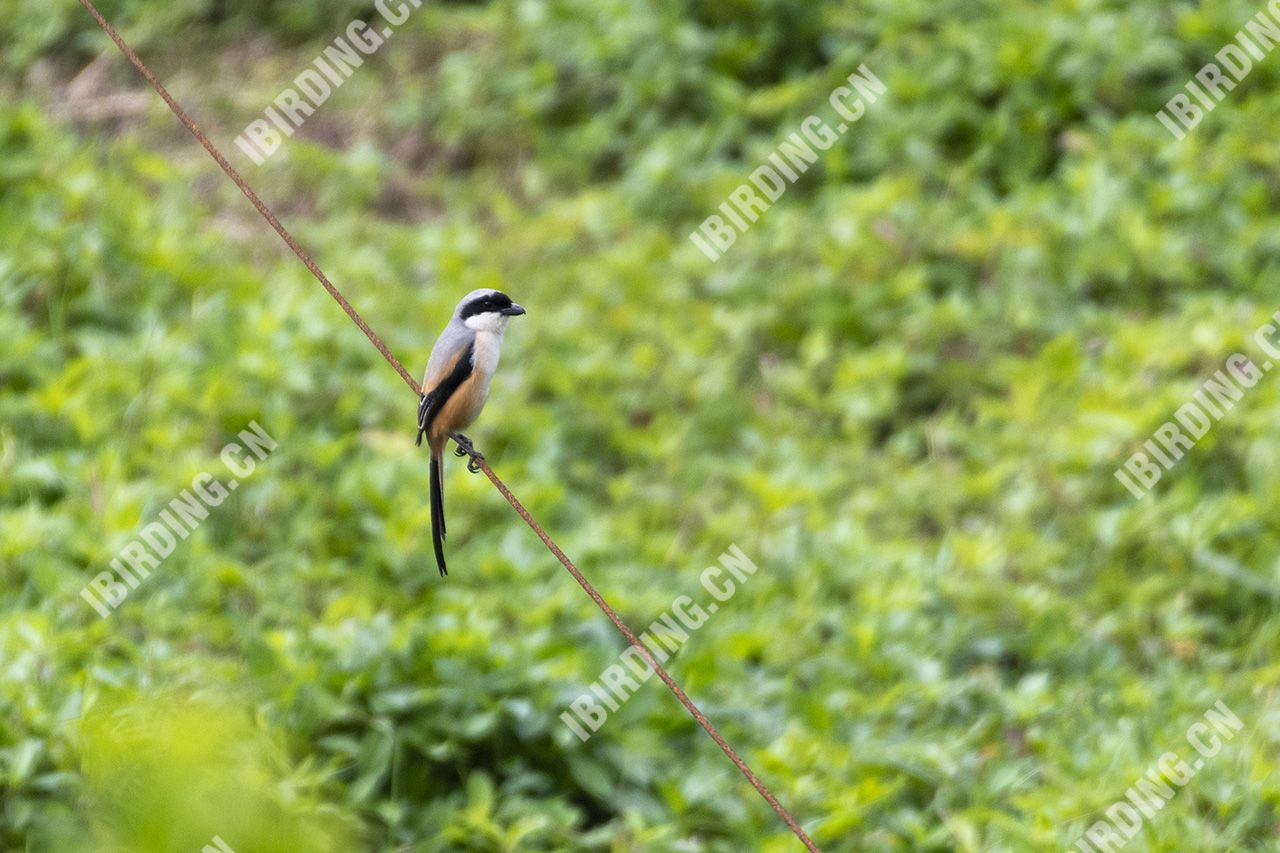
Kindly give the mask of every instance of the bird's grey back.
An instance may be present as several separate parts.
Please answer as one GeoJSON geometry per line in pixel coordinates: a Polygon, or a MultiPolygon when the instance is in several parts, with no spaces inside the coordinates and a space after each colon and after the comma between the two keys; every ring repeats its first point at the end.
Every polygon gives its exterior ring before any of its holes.
{"type": "Polygon", "coordinates": [[[491,288],[481,288],[472,291],[464,296],[457,304],[449,322],[433,347],[424,376],[423,385],[425,386],[444,369],[455,353],[472,343],[476,337],[476,331],[466,326],[461,317],[462,310],[469,303],[478,298],[499,292],[491,288]]]}
{"type": "Polygon", "coordinates": [[[457,352],[465,348],[475,340],[476,332],[466,326],[456,312],[437,340],[431,352],[424,377],[424,386],[431,382],[445,367],[457,352]]]}

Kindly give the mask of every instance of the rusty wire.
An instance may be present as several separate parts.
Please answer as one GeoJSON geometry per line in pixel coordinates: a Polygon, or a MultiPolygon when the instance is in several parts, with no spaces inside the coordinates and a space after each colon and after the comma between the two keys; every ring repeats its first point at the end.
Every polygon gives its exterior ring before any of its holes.
{"type": "MultiPolygon", "coordinates": [[[[323,272],[239,173],[160,82],[156,76],[97,9],[91,0],[78,0],[81,4],[185,126],[288,246],[415,393],[421,395],[421,388],[387,346],[323,272]]],[[[736,752],[678,684],[539,524],[481,456],[475,462],[502,495],[594,602],[652,668],[662,681],[809,851],[819,853],[819,849],[794,818],[736,752]]]]}

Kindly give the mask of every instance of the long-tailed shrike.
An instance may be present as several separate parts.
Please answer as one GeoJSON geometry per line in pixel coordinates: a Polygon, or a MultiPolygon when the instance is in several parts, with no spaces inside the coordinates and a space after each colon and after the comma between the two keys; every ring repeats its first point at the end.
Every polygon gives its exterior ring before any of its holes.
{"type": "Polygon", "coordinates": [[[498,364],[503,337],[510,317],[525,314],[525,309],[498,290],[480,289],[467,294],[458,304],[450,320],[432,349],[422,384],[422,395],[418,410],[418,446],[425,435],[430,449],[430,496],[434,551],[441,576],[448,575],[442,546],[446,531],[443,504],[443,452],[447,439],[452,438],[458,446],[458,455],[470,454],[472,458],[469,469],[480,455],[461,431],[475,421],[485,404],[491,380],[498,364]]]}

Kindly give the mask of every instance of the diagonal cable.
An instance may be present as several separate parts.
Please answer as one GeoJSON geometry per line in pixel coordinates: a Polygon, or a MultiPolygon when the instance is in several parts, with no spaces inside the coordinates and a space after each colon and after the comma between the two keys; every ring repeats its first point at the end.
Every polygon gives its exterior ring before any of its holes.
{"type": "Polygon", "coordinates": [[[373,331],[350,303],[332,283],[279,220],[159,81],[149,68],[106,20],[91,1],[81,0],[81,3],[118,47],[221,168],[352,320],[364,333],[384,357],[416,393],[421,394],[419,386],[378,335],[373,331]]]}
{"type": "MultiPolygon", "coordinates": [[[[159,81],[154,74],[89,0],[78,0],[203,147],[331,296],[416,394],[421,394],[421,388],[387,346],[323,272],[249,185],[159,81]]],[[[497,489],[595,603],[645,660],[676,697],[811,853],[820,853],[819,849],[765,784],[756,775],[645,646],[539,524],[481,456],[475,461],[497,489]]]]}

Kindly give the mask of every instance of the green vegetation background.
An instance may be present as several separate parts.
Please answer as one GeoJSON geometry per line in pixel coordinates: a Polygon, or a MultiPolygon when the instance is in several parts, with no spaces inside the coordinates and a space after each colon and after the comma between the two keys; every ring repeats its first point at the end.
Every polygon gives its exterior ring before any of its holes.
{"type": "MultiPolygon", "coordinates": [[[[1261,7],[1251,2],[816,0],[520,0],[426,4],[266,166],[252,166],[231,140],[353,18],[374,15],[370,2],[103,1],[110,15],[415,374],[457,297],[476,286],[501,286],[530,309],[511,331],[488,411],[472,432],[492,463],[632,625],[649,624],[735,542],[761,569],[676,657],[671,669],[827,850],[1061,850],[1168,750],[1186,755],[1185,729],[1221,698],[1247,726],[1126,848],[1134,850],[1279,850],[1276,775],[1280,562],[1280,382],[1266,378],[1142,501],[1132,499],[1111,472],[1280,306],[1280,57],[1270,57],[1184,141],[1176,142],[1152,114],[1261,7]],[[829,116],[828,93],[864,61],[891,91],[715,265],[686,236],[809,113],[829,116]]],[[[450,578],[441,581],[430,556],[425,458],[412,446],[414,397],[133,73],[74,0],[0,0],[0,850],[193,851],[218,835],[239,853],[309,850],[797,850],[796,841],[660,685],[652,681],[584,745],[556,717],[623,649],[619,637],[489,485],[449,460],[450,578]],[[217,451],[255,419],[280,448],[107,620],[77,593],[199,471],[228,476],[217,451]]]]}

